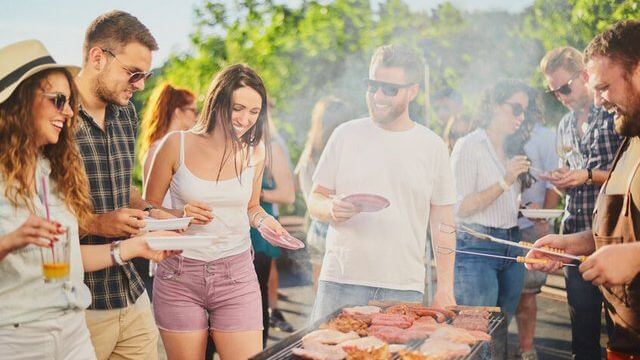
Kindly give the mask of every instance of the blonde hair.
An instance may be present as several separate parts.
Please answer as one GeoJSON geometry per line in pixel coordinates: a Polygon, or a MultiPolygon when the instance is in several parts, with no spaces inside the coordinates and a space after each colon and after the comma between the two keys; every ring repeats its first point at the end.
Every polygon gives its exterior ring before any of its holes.
{"type": "Polygon", "coordinates": [[[585,67],[583,61],[583,57],[580,51],[572,47],[559,47],[547,52],[540,62],[540,69],[543,74],[550,75],[561,68],[572,74],[583,71],[585,67]]]}
{"type": "Polygon", "coordinates": [[[51,169],[50,177],[53,181],[53,191],[58,193],[70,211],[75,214],[81,229],[85,229],[92,217],[92,205],[89,193],[89,186],[83,163],[75,142],[75,132],[78,121],[78,93],[70,73],[62,68],[40,72],[23,81],[9,98],[0,105],[0,143],[2,147],[0,154],[0,172],[5,184],[5,197],[15,207],[24,206],[33,211],[34,207],[32,201],[34,195],[34,173],[39,152],[33,134],[35,133],[32,109],[38,89],[42,89],[49,75],[53,73],[62,73],[68,81],[71,91],[69,102],[74,114],[65,124],[61,132],[57,143],[45,145],[41,154],[50,161],[51,169]]]}

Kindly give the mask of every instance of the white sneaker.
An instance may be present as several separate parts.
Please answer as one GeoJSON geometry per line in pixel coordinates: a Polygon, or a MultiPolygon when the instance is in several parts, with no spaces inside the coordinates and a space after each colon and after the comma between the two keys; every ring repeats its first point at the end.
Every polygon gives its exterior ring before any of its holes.
{"type": "Polygon", "coordinates": [[[520,359],[523,360],[538,360],[537,353],[535,349],[532,349],[532,350],[524,352],[521,352],[520,359]]]}

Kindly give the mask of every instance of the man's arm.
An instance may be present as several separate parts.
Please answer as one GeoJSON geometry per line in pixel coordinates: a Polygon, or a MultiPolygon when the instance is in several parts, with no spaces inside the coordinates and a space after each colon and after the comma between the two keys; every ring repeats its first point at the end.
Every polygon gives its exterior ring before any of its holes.
{"type": "Polygon", "coordinates": [[[453,293],[454,281],[454,273],[455,253],[445,254],[437,250],[439,246],[456,249],[456,242],[455,233],[446,233],[439,231],[440,223],[450,224],[454,224],[454,213],[452,205],[447,205],[441,206],[435,205],[431,205],[430,212],[430,221],[432,244],[433,252],[435,255],[437,279],[437,287],[435,296],[432,306],[443,307],[450,305],[455,305],[455,298],[453,293]]]}

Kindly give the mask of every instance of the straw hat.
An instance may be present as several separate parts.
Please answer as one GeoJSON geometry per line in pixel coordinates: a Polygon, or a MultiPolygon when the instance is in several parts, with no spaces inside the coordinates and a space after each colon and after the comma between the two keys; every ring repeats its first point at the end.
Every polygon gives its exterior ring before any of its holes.
{"type": "Polygon", "coordinates": [[[0,49],[0,104],[9,98],[21,82],[33,75],[44,70],[56,68],[64,68],[70,71],[74,77],[81,69],[77,66],[57,64],[46,49],[42,43],[36,40],[25,40],[7,46],[0,49]]]}

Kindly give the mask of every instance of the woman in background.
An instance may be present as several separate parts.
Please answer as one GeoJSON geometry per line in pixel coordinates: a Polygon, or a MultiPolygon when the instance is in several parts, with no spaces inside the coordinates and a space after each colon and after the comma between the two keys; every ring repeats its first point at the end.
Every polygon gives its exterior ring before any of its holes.
{"type": "MultiPolygon", "coordinates": [[[[252,245],[255,252],[254,263],[261,291],[263,316],[263,346],[266,346],[270,326],[277,327],[286,332],[290,332],[294,329],[284,318],[277,306],[278,296],[278,282],[279,278],[277,273],[276,260],[281,254],[281,250],[267,242],[257,229],[251,229],[251,235],[252,245]]],[[[262,181],[262,188],[260,204],[267,213],[278,219],[278,205],[292,204],[295,200],[295,187],[288,152],[284,143],[273,123],[273,121],[269,120],[270,135],[271,139],[270,143],[272,152],[270,157],[265,160],[265,169],[262,181]]]]}
{"type": "MultiPolygon", "coordinates": [[[[161,140],[170,132],[190,129],[195,124],[197,116],[196,97],[190,90],[175,87],[168,83],[161,83],[155,87],[143,111],[143,116],[141,124],[141,133],[139,143],[139,159],[142,166],[142,181],[144,189],[155,154],[161,140]]],[[[153,284],[152,280],[153,266],[150,261],[142,258],[137,258],[132,261],[145,284],[150,300],[153,300],[153,284]]],[[[162,206],[166,208],[172,208],[168,191],[163,200],[162,206]]]]}
{"type": "MultiPolygon", "coordinates": [[[[483,92],[475,119],[478,126],[476,130],[458,140],[453,150],[451,158],[458,198],[456,205],[456,222],[481,233],[518,243],[520,239],[517,223],[519,208],[519,196],[527,181],[521,174],[526,174],[530,165],[526,156],[510,153],[506,147],[506,139],[517,131],[524,119],[525,112],[529,105],[528,87],[518,80],[503,80],[483,92]]],[[[511,318],[515,313],[524,283],[524,266],[513,261],[459,253],[455,257],[455,290],[456,302],[461,305],[498,306],[511,318]]],[[[513,257],[523,255],[519,248],[480,240],[469,234],[458,231],[456,247],[461,250],[513,257]]]]}
{"type": "MultiPolygon", "coordinates": [[[[339,125],[353,118],[353,113],[350,107],[343,101],[333,96],[329,96],[318,101],[313,108],[311,118],[311,125],[303,151],[295,170],[299,186],[307,203],[312,187],[312,178],[318,161],[326,144],[334,129],[339,125]]],[[[314,287],[316,289],[321,268],[325,250],[325,240],[329,224],[310,218],[306,239],[313,268],[313,275],[314,287]]]]}

